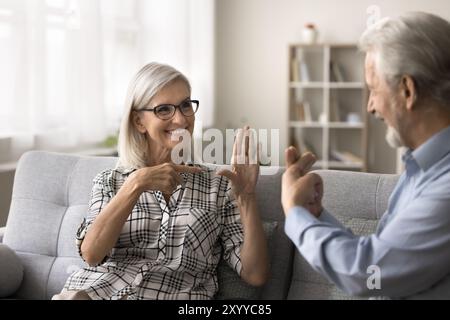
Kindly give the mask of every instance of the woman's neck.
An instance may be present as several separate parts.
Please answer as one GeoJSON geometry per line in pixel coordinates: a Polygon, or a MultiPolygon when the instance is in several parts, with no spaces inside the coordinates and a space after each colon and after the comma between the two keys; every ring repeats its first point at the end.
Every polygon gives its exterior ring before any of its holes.
{"type": "Polygon", "coordinates": [[[164,163],[171,163],[171,149],[164,148],[156,145],[153,145],[149,144],[148,151],[148,160],[147,164],[150,166],[155,166],[160,165],[164,163]]]}

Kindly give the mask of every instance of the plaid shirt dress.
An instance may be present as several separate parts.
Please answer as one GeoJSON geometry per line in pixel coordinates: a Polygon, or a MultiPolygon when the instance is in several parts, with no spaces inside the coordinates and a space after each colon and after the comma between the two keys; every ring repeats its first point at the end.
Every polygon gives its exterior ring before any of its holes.
{"type": "MultiPolygon", "coordinates": [[[[184,183],[176,189],[167,204],[161,191],[147,191],[142,193],[124,225],[116,245],[99,266],[82,268],[70,276],[65,285],[64,290],[83,290],[93,299],[212,299],[218,289],[216,269],[219,262],[222,257],[239,275],[241,271],[240,251],[244,236],[238,207],[236,201],[232,196],[228,179],[216,175],[214,170],[203,167],[207,171],[197,174],[181,173],[184,183]]],[[[135,170],[129,169],[117,168],[103,171],[95,177],[88,214],[79,228],[77,234],[77,244],[79,252],[86,233],[98,214],[116,194],[127,178],[135,170]]]]}

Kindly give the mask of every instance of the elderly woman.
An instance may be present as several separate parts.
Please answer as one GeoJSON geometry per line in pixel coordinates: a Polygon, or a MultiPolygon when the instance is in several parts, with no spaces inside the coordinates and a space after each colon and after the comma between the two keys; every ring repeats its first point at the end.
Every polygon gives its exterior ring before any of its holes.
{"type": "Polygon", "coordinates": [[[170,66],[151,62],[140,70],[130,86],[119,138],[119,161],[116,168],[103,171],[95,178],[88,215],[77,232],[77,243],[81,257],[90,265],[71,275],[61,293],[53,299],[212,299],[218,290],[217,267],[221,257],[249,284],[258,286],[265,282],[269,272],[266,242],[255,199],[255,187],[259,173],[258,164],[249,164],[248,159],[251,141],[242,138],[248,128],[236,138],[234,158],[247,158],[242,164],[233,164],[232,171],[223,170],[217,173],[201,165],[191,166],[174,163],[171,158],[171,152],[178,142],[179,135],[186,131],[192,134],[199,102],[191,99],[191,90],[189,82],[185,76],[170,66]],[[243,143],[245,152],[239,154],[243,143]]]}

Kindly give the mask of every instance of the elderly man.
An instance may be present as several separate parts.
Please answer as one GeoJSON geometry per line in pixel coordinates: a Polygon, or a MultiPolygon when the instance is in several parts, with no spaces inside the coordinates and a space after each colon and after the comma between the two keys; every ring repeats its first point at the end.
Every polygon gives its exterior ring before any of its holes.
{"type": "Polygon", "coordinates": [[[380,222],[375,234],[362,237],[356,236],[346,229],[323,208],[321,202],[324,187],[319,176],[314,173],[303,175],[316,159],[310,154],[300,157],[292,146],[286,150],[287,170],[283,176],[282,191],[282,202],[286,217],[285,230],[302,255],[314,268],[347,293],[359,296],[374,296],[394,298],[417,298],[450,299],[450,23],[434,15],[423,13],[409,13],[394,19],[384,19],[365,32],[360,41],[360,47],[366,54],[366,79],[370,92],[368,111],[387,124],[386,139],[392,147],[408,147],[403,159],[406,168],[390,198],[388,208],[380,222]],[[368,271],[375,266],[380,272],[379,287],[368,286],[368,271]]]}

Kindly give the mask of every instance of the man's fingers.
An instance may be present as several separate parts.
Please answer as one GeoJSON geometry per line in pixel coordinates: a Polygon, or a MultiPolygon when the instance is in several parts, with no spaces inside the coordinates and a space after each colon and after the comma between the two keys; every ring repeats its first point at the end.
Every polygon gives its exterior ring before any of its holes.
{"type": "Polygon", "coordinates": [[[311,169],[315,163],[317,159],[315,155],[311,153],[312,157],[311,161],[307,162],[304,168],[303,169],[304,174],[308,173],[311,169]]]}
{"type": "Polygon", "coordinates": [[[300,175],[302,175],[302,176],[306,174],[308,170],[310,170],[316,161],[316,156],[309,152],[305,154],[299,159],[298,159],[295,165],[299,171],[300,175]]]}
{"type": "Polygon", "coordinates": [[[175,170],[176,171],[180,173],[184,172],[185,173],[200,173],[204,172],[204,169],[197,167],[190,166],[184,165],[173,165],[175,170]]]}
{"type": "Polygon", "coordinates": [[[295,147],[291,146],[285,150],[285,156],[286,166],[289,167],[296,162],[297,162],[300,157],[295,147]]]}

